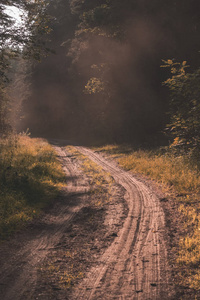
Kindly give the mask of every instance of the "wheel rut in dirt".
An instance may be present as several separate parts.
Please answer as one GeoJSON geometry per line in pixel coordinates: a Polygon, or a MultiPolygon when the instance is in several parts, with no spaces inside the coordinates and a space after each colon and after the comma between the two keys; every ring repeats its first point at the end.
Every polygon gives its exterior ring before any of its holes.
{"type": "Polygon", "coordinates": [[[121,185],[126,191],[125,198],[127,202],[129,209],[128,215],[122,227],[114,241],[101,257],[98,265],[91,270],[72,295],[72,299],[141,299],[145,300],[150,299],[172,299],[173,295],[173,288],[170,281],[170,271],[167,258],[167,250],[165,236],[165,224],[164,213],[158,199],[154,193],[141,182],[137,180],[129,173],[121,169],[100,155],[87,148],[77,146],[76,149],[99,165],[105,170],[111,174],[117,183],[121,185]]]}
{"type": "Polygon", "coordinates": [[[137,180],[129,173],[119,168],[115,164],[89,149],[82,147],[76,147],[77,150],[100,166],[115,179],[115,192],[118,188],[119,193],[116,197],[112,196],[112,201],[105,206],[103,210],[93,210],[90,206],[90,196],[88,192],[90,188],[88,180],[81,170],[78,161],[63,147],[59,147],[59,140],[54,146],[62,163],[67,179],[67,185],[63,192],[62,199],[39,220],[34,223],[24,232],[17,234],[15,238],[3,244],[0,249],[0,287],[1,299],[8,300],[25,300],[39,299],[43,300],[106,299],[130,299],[147,300],[172,299],[173,294],[170,280],[170,270],[168,264],[166,243],[164,237],[165,227],[164,214],[157,197],[141,182],[137,180]],[[84,243],[87,247],[88,254],[83,259],[84,279],[80,280],[78,284],[68,290],[60,288],[55,276],[53,283],[38,274],[38,269],[45,260],[50,261],[52,254],[61,265],[61,270],[65,270],[67,259],[62,257],[63,253],[77,247],[81,248],[84,243]],[[98,230],[93,233],[92,223],[88,223],[84,232],[80,230],[85,224],[85,214],[90,216],[90,212],[95,216],[98,230]]]}
{"type": "Polygon", "coordinates": [[[46,212],[39,220],[35,220],[26,230],[19,233],[9,241],[2,244],[0,250],[0,299],[7,300],[50,299],[49,295],[45,298],[42,296],[38,298],[35,294],[38,283],[38,268],[51,250],[56,248],[56,246],[62,239],[64,233],[72,222],[74,217],[82,208],[84,204],[84,198],[87,193],[88,188],[88,184],[75,164],[73,164],[66,152],[60,147],[54,146],[62,163],[66,174],[67,185],[63,190],[62,194],[53,207],[46,212]],[[77,197],[71,197],[75,195],[77,197]]]}

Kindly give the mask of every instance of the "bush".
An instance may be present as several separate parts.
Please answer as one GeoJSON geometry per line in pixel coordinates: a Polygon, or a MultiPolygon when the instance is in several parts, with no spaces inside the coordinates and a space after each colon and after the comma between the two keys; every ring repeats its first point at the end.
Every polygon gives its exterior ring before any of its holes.
{"type": "Polygon", "coordinates": [[[170,113],[170,123],[167,127],[168,131],[173,138],[172,147],[176,147],[177,149],[181,149],[188,153],[192,156],[195,157],[195,156],[199,157],[200,143],[200,77],[200,68],[191,73],[186,73],[185,69],[187,68],[186,61],[180,63],[176,63],[172,60],[168,60],[163,62],[166,64],[162,67],[170,67],[171,69],[172,77],[165,81],[164,84],[169,87],[171,94],[170,113]]]}

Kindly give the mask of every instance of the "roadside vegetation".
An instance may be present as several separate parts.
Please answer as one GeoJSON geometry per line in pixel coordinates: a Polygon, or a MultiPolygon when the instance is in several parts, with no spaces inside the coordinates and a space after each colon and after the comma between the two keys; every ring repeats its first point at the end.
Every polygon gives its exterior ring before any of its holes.
{"type": "Polygon", "coordinates": [[[200,261],[200,218],[199,214],[200,208],[199,198],[200,194],[200,182],[199,169],[195,163],[191,163],[191,160],[186,155],[174,153],[174,151],[169,149],[156,150],[134,150],[133,147],[124,145],[109,145],[99,148],[95,148],[95,150],[109,155],[118,162],[119,166],[130,172],[137,173],[144,175],[160,184],[167,198],[171,198],[176,203],[179,213],[182,217],[183,222],[181,223],[183,227],[181,231],[182,235],[177,246],[176,253],[176,259],[174,263],[177,270],[176,279],[176,285],[185,289],[190,289],[194,295],[199,294],[200,288],[200,271],[199,267],[200,261]]]}
{"type": "Polygon", "coordinates": [[[109,202],[111,198],[111,191],[112,185],[114,182],[113,178],[111,176],[108,172],[104,171],[103,168],[92,161],[73,147],[71,146],[67,146],[66,148],[68,152],[72,153],[81,163],[81,168],[86,175],[87,175],[91,189],[90,191],[92,198],[91,196],[91,201],[93,205],[101,207],[109,202]]]}
{"type": "Polygon", "coordinates": [[[42,209],[52,201],[58,193],[60,189],[65,183],[65,177],[60,164],[57,159],[54,151],[50,145],[43,139],[31,139],[30,137],[21,135],[12,135],[5,139],[0,139],[0,240],[8,238],[15,230],[19,228],[28,221],[32,220],[34,216],[38,215],[42,209]]]}

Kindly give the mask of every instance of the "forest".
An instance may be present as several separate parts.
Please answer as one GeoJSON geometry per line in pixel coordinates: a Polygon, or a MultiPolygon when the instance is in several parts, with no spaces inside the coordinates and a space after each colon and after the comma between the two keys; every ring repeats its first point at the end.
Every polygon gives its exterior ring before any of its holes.
{"type": "Polygon", "coordinates": [[[28,128],[33,135],[54,137],[55,136],[88,142],[119,142],[168,144],[174,141],[186,148],[197,147],[199,139],[199,122],[198,118],[199,106],[199,37],[200,26],[198,1],[158,1],[138,0],[121,2],[109,0],[103,1],[61,1],[35,1],[29,4],[25,1],[2,1],[1,8],[1,89],[0,116],[2,133],[12,130],[22,131],[28,128]],[[19,29],[9,23],[13,22],[3,9],[5,4],[17,6],[27,13],[19,29]]]}
{"type": "MultiPolygon", "coordinates": [[[[68,217],[76,225],[69,228],[63,212],[55,213],[49,222],[57,218],[65,224],[49,234],[40,222],[38,227],[44,234],[44,240],[54,236],[55,240],[49,242],[59,257],[55,235],[67,234],[66,250],[64,255],[69,273],[63,273],[62,259],[57,261],[62,264],[57,267],[50,254],[48,265],[41,270],[39,283],[45,281],[46,299],[62,299],[54,295],[64,291],[69,294],[90,267],[90,260],[111,244],[111,240],[120,237],[121,226],[129,234],[129,228],[124,227],[126,215],[132,210],[133,216],[139,202],[147,212],[138,216],[137,226],[140,230],[146,216],[155,217],[158,227],[162,225],[161,218],[156,209],[162,207],[164,226],[168,247],[160,252],[161,260],[167,252],[173,283],[163,291],[175,290],[176,296],[167,299],[200,299],[200,219],[199,214],[200,176],[200,4],[198,0],[37,0],[0,0],[0,246],[17,231],[30,222],[36,222],[48,207],[62,197],[63,189],[67,196],[67,213],[76,204],[79,211],[68,217]],[[102,235],[110,229],[102,227],[110,201],[116,201],[116,194],[122,198],[113,205],[121,205],[112,220],[120,220],[116,232],[111,232],[110,241],[102,235]],[[145,184],[152,187],[151,191],[161,191],[157,200],[149,196],[145,184]],[[125,207],[124,193],[128,185],[129,199],[125,207]],[[86,206],[78,206],[85,198],[88,202],[86,206]],[[54,298],[48,298],[49,287],[54,298]],[[52,284],[51,280],[57,280],[58,286],[52,284]],[[134,195],[138,183],[138,197],[134,195]],[[147,192],[147,201],[141,198],[147,192]],[[133,207],[133,199],[139,200],[133,207]],[[85,245],[93,245],[89,251],[85,245]],[[92,230],[91,221],[96,225],[92,230]],[[71,250],[78,248],[76,253],[71,250]],[[83,230],[85,234],[78,235],[83,230]]],[[[156,282],[150,282],[152,293],[141,298],[143,288],[136,289],[138,299],[153,299],[156,282]]],[[[146,226],[146,232],[158,234],[156,229],[146,226]]],[[[137,248],[130,246],[131,260],[137,248]]],[[[17,289],[9,280],[8,289],[17,289]]],[[[91,289],[86,287],[85,295],[89,295],[91,289]]],[[[35,289],[35,298],[41,292],[35,289]]],[[[143,265],[149,261],[142,257],[143,265]]],[[[0,247],[0,264],[3,251],[0,247]]],[[[38,251],[38,261],[43,259],[38,251]]],[[[131,215],[132,228],[135,219],[131,215]]],[[[51,230],[57,227],[52,223],[51,230]]],[[[68,299],[79,299],[74,296],[68,299]]],[[[140,237],[145,233],[141,231],[140,237]]]]}

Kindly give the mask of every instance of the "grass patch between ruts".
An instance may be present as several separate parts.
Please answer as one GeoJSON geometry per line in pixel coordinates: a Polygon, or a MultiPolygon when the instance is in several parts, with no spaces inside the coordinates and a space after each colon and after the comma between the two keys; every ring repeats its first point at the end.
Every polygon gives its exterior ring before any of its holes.
{"type": "MultiPolygon", "coordinates": [[[[175,155],[171,152],[167,152],[144,150],[134,150],[130,146],[118,145],[108,145],[94,150],[108,154],[113,158],[116,159],[120,166],[126,170],[136,173],[136,172],[145,175],[161,184],[163,191],[168,196],[172,198],[178,204],[178,208],[183,218],[184,222],[182,226],[184,226],[183,230],[184,234],[180,238],[179,244],[176,250],[177,254],[176,264],[178,275],[176,278],[176,284],[186,289],[190,288],[191,297],[200,297],[200,214],[199,216],[200,208],[200,181],[199,170],[195,167],[190,165],[188,158],[182,155],[175,155]]],[[[187,299],[188,296],[183,294],[180,299],[187,299]]]]}
{"type": "Polygon", "coordinates": [[[53,149],[44,139],[33,139],[27,136],[14,135],[8,138],[0,140],[0,240],[7,238],[12,233],[36,215],[57,195],[60,188],[65,182],[65,175],[53,149]]]}
{"type": "Polygon", "coordinates": [[[72,146],[67,146],[66,148],[68,152],[72,153],[75,157],[79,160],[82,171],[86,174],[89,180],[90,188],[91,188],[90,193],[94,196],[90,198],[95,206],[102,206],[110,201],[111,197],[111,188],[114,181],[112,177],[109,172],[104,171],[102,167],[98,165],[80,152],[74,147],[72,146]]]}

